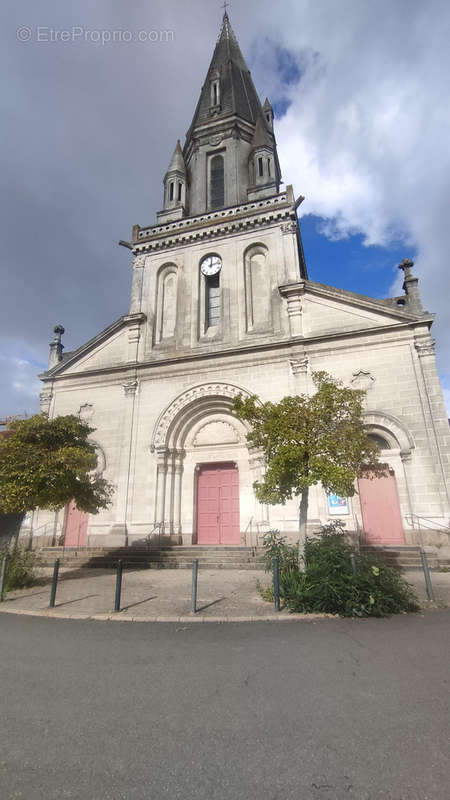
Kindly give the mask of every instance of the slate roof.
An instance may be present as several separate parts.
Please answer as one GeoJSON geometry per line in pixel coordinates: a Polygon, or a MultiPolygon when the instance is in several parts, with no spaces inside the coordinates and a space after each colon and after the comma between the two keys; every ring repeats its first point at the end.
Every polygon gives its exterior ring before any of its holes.
{"type": "Polygon", "coordinates": [[[194,128],[211,120],[210,109],[210,81],[217,73],[220,77],[220,112],[215,119],[227,115],[234,114],[254,124],[262,114],[261,104],[251,76],[230,23],[227,13],[223,17],[222,26],[206,78],[192,122],[187,135],[188,140],[194,128]]]}

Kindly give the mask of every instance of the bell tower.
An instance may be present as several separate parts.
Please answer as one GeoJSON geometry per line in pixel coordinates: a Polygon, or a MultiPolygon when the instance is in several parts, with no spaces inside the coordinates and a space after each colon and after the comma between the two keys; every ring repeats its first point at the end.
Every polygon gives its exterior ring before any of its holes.
{"type": "Polygon", "coordinates": [[[253,346],[301,335],[299,281],[307,277],[296,210],[303,198],[295,199],[291,186],[280,192],[281,176],[275,136],[273,109],[267,98],[262,106],[227,13],[224,13],[220,31],[184,145],[178,140],[163,180],[164,186],[162,208],[157,214],[157,224],[146,228],[134,226],[131,247],[135,256],[131,313],[138,311],[147,315],[144,358],[187,356],[203,349],[209,353],[248,344],[253,346]]]}
{"type": "Polygon", "coordinates": [[[189,184],[188,203],[189,214],[193,215],[239,204],[260,196],[278,192],[281,178],[272,123],[272,113],[270,105],[262,107],[251,76],[230,23],[229,17],[225,12],[220,33],[183,149],[189,184]]]}

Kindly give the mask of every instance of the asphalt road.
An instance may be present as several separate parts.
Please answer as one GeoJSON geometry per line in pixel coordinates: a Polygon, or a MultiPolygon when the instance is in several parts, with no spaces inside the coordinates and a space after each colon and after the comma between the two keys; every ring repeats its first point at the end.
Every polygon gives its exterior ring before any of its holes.
{"type": "Polygon", "coordinates": [[[179,798],[185,800],[349,800],[450,800],[449,693],[450,611],[431,611],[422,616],[401,616],[386,620],[232,624],[160,624],[54,620],[0,615],[0,800],[84,798],[99,800],[179,798]]]}

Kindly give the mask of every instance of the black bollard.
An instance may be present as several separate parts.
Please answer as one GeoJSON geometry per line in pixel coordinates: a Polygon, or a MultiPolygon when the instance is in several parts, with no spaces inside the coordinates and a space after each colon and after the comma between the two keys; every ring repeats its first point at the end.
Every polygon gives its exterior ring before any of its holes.
{"type": "Polygon", "coordinates": [[[194,615],[197,611],[197,596],[198,574],[198,559],[194,559],[192,566],[192,586],[191,607],[191,611],[194,615]]]}
{"type": "Polygon", "coordinates": [[[122,569],[123,565],[121,560],[119,560],[117,565],[116,580],[115,598],[114,611],[116,612],[120,612],[121,600],[122,576],[122,569]]]}
{"type": "Polygon", "coordinates": [[[52,608],[55,606],[55,602],[57,586],[59,569],[60,562],[57,558],[54,563],[54,567],[52,579],[50,598],[49,607],[52,608]]]}
{"type": "Polygon", "coordinates": [[[274,607],[276,612],[280,612],[280,604],[279,581],[279,561],[278,557],[273,557],[273,578],[274,600],[274,607]]]}
{"type": "Polygon", "coordinates": [[[0,602],[4,600],[4,589],[6,573],[7,560],[7,556],[6,555],[3,559],[1,568],[0,577],[0,602]]]}
{"type": "Polygon", "coordinates": [[[350,556],[350,560],[352,572],[354,577],[358,576],[357,575],[357,568],[355,554],[351,553],[350,556]]]}
{"type": "Polygon", "coordinates": [[[434,602],[434,595],[429,569],[428,563],[425,551],[421,548],[420,552],[421,556],[422,564],[425,580],[426,588],[428,599],[432,602],[434,602]]]}

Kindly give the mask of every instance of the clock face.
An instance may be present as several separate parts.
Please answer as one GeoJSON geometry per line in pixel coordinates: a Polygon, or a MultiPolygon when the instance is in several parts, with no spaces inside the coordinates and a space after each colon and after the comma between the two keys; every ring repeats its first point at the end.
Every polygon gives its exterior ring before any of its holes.
{"type": "Polygon", "coordinates": [[[221,257],[214,255],[209,255],[204,258],[201,263],[201,272],[206,276],[211,276],[216,274],[220,271],[222,264],[221,257]]]}

